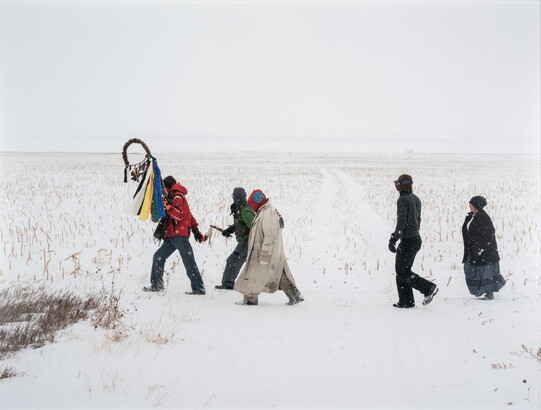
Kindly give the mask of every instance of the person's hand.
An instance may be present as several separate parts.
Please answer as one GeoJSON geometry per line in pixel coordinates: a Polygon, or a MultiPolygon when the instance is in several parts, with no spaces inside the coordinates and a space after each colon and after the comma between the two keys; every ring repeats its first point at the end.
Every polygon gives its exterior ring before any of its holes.
{"type": "Polygon", "coordinates": [[[222,235],[225,237],[231,237],[235,230],[234,226],[229,226],[229,227],[225,229],[222,231],[222,235]]]}
{"type": "Polygon", "coordinates": [[[205,237],[198,229],[197,229],[193,231],[194,237],[197,242],[200,243],[204,242],[206,238],[205,237]]]}
{"type": "Polygon", "coordinates": [[[392,253],[396,253],[397,251],[396,246],[396,242],[397,242],[399,238],[392,234],[389,240],[388,248],[392,253]]]}

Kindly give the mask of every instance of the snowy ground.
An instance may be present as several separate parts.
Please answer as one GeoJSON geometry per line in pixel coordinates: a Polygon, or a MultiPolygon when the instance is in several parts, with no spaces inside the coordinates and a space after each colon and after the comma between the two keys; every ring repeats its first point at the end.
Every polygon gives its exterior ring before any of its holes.
{"type": "Polygon", "coordinates": [[[120,154],[0,154],[0,244],[0,288],[24,285],[68,288],[80,294],[104,287],[122,289],[125,335],[94,328],[87,321],[65,329],[54,344],[22,352],[4,361],[22,375],[0,381],[0,408],[117,408],[121,407],[206,408],[316,408],[537,409],[541,407],[541,365],[524,352],[522,345],[535,351],[541,346],[540,201],[539,158],[522,156],[259,154],[212,155],[156,154],[164,175],[172,174],[187,187],[191,208],[204,233],[210,224],[227,226],[231,191],[236,186],[265,191],[285,218],[284,238],[290,266],[306,301],[298,306],[287,306],[284,294],[262,295],[258,307],[237,306],[233,303],[241,298],[236,292],[214,290],[235,240],[215,236],[210,244],[192,244],[207,287],[207,296],[186,296],[189,283],[177,254],[168,261],[169,287],[165,295],[142,293],[141,287],[148,284],[152,254],[158,246],[152,241],[153,224],[126,215],[124,211],[136,186],[123,183],[123,165],[120,154]],[[396,298],[393,269],[394,257],[387,249],[388,237],[394,228],[396,193],[392,182],[401,172],[413,175],[415,191],[423,202],[422,247],[413,269],[439,285],[440,292],[432,304],[424,308],[417,293],[417,308],[403,312],[391,307],[396,298]],[[475,195],[484,195],[497,230],[502,272],[508,282],[494,301],[478,300],[469,295],[463,278],[460,228],[468,208],[468,200],[475,195]]]}

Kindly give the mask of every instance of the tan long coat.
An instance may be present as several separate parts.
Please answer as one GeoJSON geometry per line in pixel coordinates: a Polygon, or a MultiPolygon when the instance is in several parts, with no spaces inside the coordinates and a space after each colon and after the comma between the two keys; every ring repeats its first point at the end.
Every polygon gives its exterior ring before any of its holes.
{"type": "Polygon", "coordinates": [[[262,292],[273,293],[279,289],[279,284],[282,273],[285,273],[292,284],[295,285],[295,283],[285,257],[282,235],[282,229],[279,222],[280,215],[268,200],[258,211],[251,225],[248,243],[248,250],[247,261],[243,270],[236,281],[234,289],[245,295],[257,295],[262,292]]]}

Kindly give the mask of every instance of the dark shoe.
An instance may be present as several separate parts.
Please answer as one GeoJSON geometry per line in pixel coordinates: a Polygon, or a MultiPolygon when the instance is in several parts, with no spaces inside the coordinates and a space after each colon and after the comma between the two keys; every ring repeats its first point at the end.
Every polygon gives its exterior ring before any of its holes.
{"type": "Polygon", "coordinates": [[[429,295],[426,295],[422,303],[425,306],[429,304],[437,293],[438,293],[439,289],[436,285],[429,295]]]}
{"type": "Polygon", "coordinates": [[[244,299],[241,301],[235,302],[236,305],[248,305],[253,306],[259,304],[256,302],[252,302],[244,299]]]}
{"type": "Polygon", "coordinates": [[[484,296],[479,299],[486,300],[494,300],[494,292],[487,292],[484,296]]]}
{"type": "Polygon", "coordinates": [[[163,289],[165,288],[160,288],[152,286],[148,287],[143,287],[143,291],[148,292],[157,292],[165,290],[163,289]]]}
{"type": "Polygon", "coordinates": [[[289,300],[288,305],[294,305],[300,303],[304,301],[304,297],[301,295],[299,295],[294,298],[289,300]]]}
{"type": "Polygon", "coordinates": [[[416,306],[414,304],[410,305],[400,304],[401,303],[396,303],[392,305],[394,306],[393,307],[404,309],[412,308],[416,306]]]}
{"type": "Polygon", "coordinates": [[[216,285],[215,287],[216,289],[227,290],[231,290],[234,288],[223,284],[220,285],[216,285]]]}
{"type": "Polygon", "coordinates": [[[205,291],[188,291],[190,292],[185,292],[185,294],[190,295],[204,295],[206,294],[205,291]]]}

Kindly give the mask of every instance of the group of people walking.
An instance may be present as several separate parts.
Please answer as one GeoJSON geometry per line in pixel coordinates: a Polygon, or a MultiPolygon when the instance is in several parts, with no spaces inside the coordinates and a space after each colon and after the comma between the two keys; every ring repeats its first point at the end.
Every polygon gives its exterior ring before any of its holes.
{"type": "MultiPolygon", "coordinates": [[[[256,188],[248,198],[244,188],[238,187],[233,190],[231,208],[234,223],[222,231],[222,236],[229,237],[234,234],[237,242],[235,249],[227,259],[221,282],[215,289],[235,290],[243,294],[243,299],[236,304],[257,306],[259,293],[274,293],[281,289],[289,299],[288,304],[293,305],[305,300],[296,285],[285,256],[282,235],[284,224],[283,218],[262,191],[256,188]]],[[[421,216],[421,201],[413,192],[413,178],[404,173],[394,183],[399,195],[397,202],[397,223],[388,245],[390,251],[396,254],[395,265],[398,300],[393,307],[407,309],[415,306],[413,288],[424,296],[422,304],[428,305],[439,291],[437,286],[412,271],[414,260],[422,245],[420,234],[421,216]]],[[[204,295],[206,291],[189,242],[190,231],[194,234],[195,241],[202,243],[206,237],[199,231],[197,222],[190,210],[186,197],[188,190],[170,175],[162,181],[166,197],[165,208],[167,216],[167,237],[154,255],[151,272],[151,285],[142,289],[153,293],[164,289],[163,274],[166,259],[177,249],[180,254],[193,290],[185,293],[192,295],[204,295]]],[[[485,197],[475,196],[469,202],[470,210],[462,227],[464,246],[463,260],[466,283],[471,294],[490,301],[505,284],[505,280],[500,273],[498,252],[494,227],[490,217],[483,209],[487,204],[485,197]]]]}
{"type": "MultiPolygon", "coordinates": [[[[288,296],[290,306],[305,301],[296,285],[286,260],[283,244],[282,231],[284,225],[282,217],[261,190],[254,190],[248,198],[244,188],[236,187],[232,193],[233,202],[230,207],[234,223],[222,231],[222,236],[229,237],[235,234],[237,245],[227,260],[221,283],[216,289],[233,289],[243,294],[243,299],[237,304],[246,305],[257,305],[259,293],[274,293],[280,289],[288,296]],[[240,272],[241,268],[245,263],[244,270],[240,272]]],[[[186,197],[188,190],[171,176],[167,176],[163,181],[166,198],[165,210],[167,214],[167,237],[161,246],[154,254],[151,272],[151,286],[142,288],[147,292],[156,292],[164,290],[163,276],[165,261],[175,250],[179,251],[188,276],[191,282],[192,290],[186,293],[190,295],[205,295],[206,291],[194,257],[193,250],[189,242],[190,231],[193,232],[195,240],[200,243],[205,240],[205,236],[200,233],[197,222],[191,212],[186,197]]]]}

